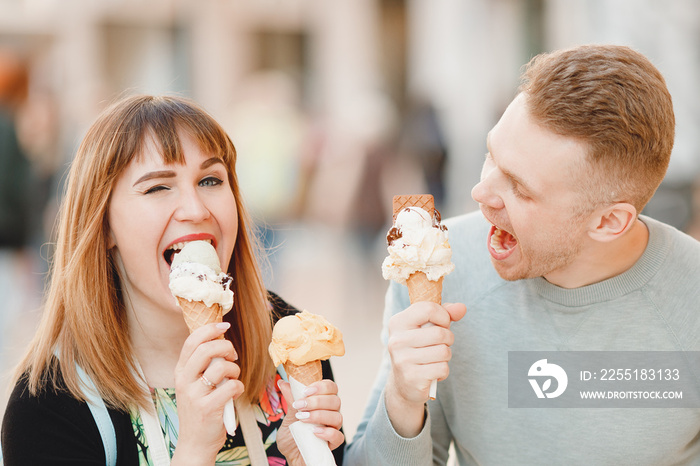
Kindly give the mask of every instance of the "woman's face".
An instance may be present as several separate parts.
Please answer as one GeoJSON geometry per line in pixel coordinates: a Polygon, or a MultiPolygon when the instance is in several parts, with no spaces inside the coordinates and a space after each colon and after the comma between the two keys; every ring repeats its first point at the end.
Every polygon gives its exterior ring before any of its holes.
{"type": "Polygon", "coordinates": [[[139,311],[143,309],[157,309],[180,312],[176,302],[169,289],[169,272],[173,254],[186,242],[196,240],[210,240],[216,249],[223,270],[227,270],[237,237],[238,220],[235,200],[226,167],[218,155],[202,152],[193,138],[184,131],[178,131],[185,160],[184,164],[165,164],[158,145],[149,137],[140,157],[136,157],[119,177],[114,187],[109,208],[110,244],[118,266],[123,289],[127,295],[127,306],[139,311]]]}

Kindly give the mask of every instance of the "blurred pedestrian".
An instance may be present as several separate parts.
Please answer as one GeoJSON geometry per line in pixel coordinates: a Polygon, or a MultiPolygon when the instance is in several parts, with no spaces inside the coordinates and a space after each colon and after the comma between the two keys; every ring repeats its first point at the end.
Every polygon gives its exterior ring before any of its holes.
{"type": "Polygon", "coordinates": [[[447,145],[437,110],[429,100],[415,96],[411,101],[406,112],[399,137],[399,151],[402,156],[413,158],[420,166],[427,188],[427,192],[434,196],[436,208],[443,209],[445,201],[445,171],[448,156],[447,145]]]}
{"type": "Polygon", "coordinates": [[[17,111],[26,97],[28,82],[28,70],[21,58],[13,51],[0,49],[0,298],[0,348],[3,347],[4,335],[11,326],[12,317],[20,312],[26,293],[26,266],[27,262],[24,249],[29,242],[32,198],[31,165],[18,139],[16,124],[17,111]]]}
{"type": "Polygon", "coordinates": [[[28,238],[30,187],[27,182],[31,170],[30,163],[19,143],[15,121],[17,109],[26,96],[27,84],[27,71],[24,65],[17,56],[9,52],[0,50],[0,246],[4,249],[18,249],[24,247],[28,238]]]}

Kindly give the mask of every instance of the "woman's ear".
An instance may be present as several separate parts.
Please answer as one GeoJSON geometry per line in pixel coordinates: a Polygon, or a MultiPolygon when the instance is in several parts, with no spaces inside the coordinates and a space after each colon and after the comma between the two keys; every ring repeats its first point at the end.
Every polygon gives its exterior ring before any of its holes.
{"type": "Polygon", "coordinates": [[[591,238],[597,241],[604,242],[609,242],[621,237],[630,229],[637,219],[637,212],[635,207],[628,203],[617,203],[603,209],[596,213],[591,222],[588,233],[591,238]]]}
{"type": "Polygon", "coordinates": [[[112,248],[116,247],[116,241],[111,229],[111,228],[107,227],[109,228],[107,240],[107,250],[111,250],[112,248]]]}

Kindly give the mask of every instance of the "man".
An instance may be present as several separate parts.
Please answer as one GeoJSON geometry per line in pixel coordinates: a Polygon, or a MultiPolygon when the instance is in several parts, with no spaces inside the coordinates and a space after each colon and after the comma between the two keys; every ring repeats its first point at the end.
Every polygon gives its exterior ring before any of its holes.
{"type": "Polygon", "coordinates": [[[471,193],[482,211],[447,221],[456,270],[444,280],[443,302],[466,304],[455,304],[409,303],[405,287],[391,284],[386,303],[388,351],[362,423],[346,453],[344,465],[445,465],[452,442],[459,465],[610,464],[700,464],[700,408],[646,409],[638,407],[523,409],[509,405],[509,351],[700,351],[700,243],[670,227],[639,214],[664,177],[673,144],[675,122],[670,94],[660,73],[646,58],[629,48],[616,46],[584,46],[535,57],[526,67],[519,93],[487,137],[488,151],[480,180],[471,193]],[[432,378],[439,378],[437,401],[428,401],[428,387],[432,378]],[[428,320],[437,326],[421,328],[428,320]]]}

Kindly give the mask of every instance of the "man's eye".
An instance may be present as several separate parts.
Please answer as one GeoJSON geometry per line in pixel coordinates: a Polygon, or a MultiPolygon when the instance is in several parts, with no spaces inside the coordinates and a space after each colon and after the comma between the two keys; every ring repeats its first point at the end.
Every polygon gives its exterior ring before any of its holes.
{"type": "Polygon", "coordinates": [[[518,198],[523,199],[528,199],[528,196],[522,191],[521,190],[517,184],[513,184],[512,189],[513,194],[518,198]]]}
{"type": "Polygon", "coordinates": [[[217,177],[211,176],[200,181],[200,186],[206,187],[210,187],[217,186],[223,183],[223,181],[217,177]]]}

